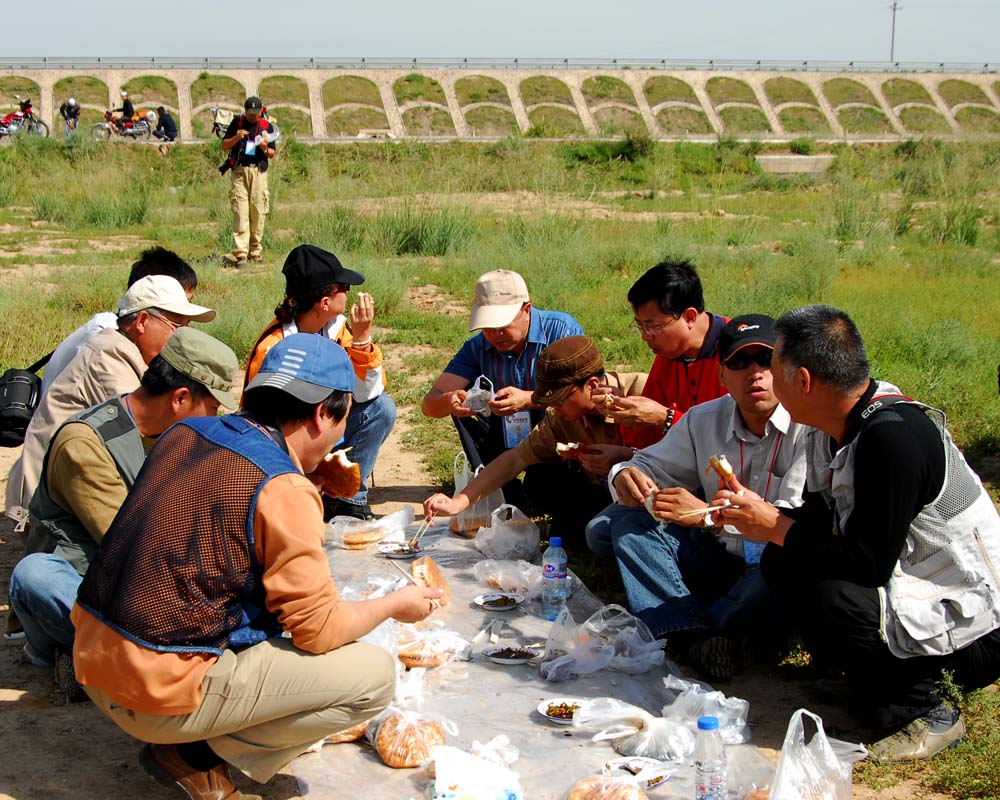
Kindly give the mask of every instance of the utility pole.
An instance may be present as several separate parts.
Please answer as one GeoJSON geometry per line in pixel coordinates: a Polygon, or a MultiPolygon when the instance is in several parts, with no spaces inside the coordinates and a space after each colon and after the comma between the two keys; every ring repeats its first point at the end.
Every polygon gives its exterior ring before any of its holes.
{"type": "Polygon", "coordinates": [[[892,16],[890,50],[890,63],[894,63],[894,42],[895,38],[896,16],[897,10],[901,10],[903,8],[898,4],[898,0],[893,0],[891,8],[892,16]]]}

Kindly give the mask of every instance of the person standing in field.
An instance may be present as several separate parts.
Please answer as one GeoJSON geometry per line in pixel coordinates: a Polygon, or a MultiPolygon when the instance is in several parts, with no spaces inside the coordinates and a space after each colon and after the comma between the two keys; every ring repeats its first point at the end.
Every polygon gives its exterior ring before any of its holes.
{"type": "Polygon", "coordinates": [[[272,139],[275,131],[263,114],[263,106],[260,98],[253,96],[246,99],[243,114],[233,119],[222,142],[222,149],[231,154],[219,170],[223,173],[231,171],[231,185],[230,198],[233,214],[234,250],[223,258],[226,264],[239,267],[249,261],[260,261],[262,257],[262,238],[270,201],[267,180],[267,173],[270,161],[277,153],[272,139]]]}
{"type": "Polygon", "coordinates": [[[81,108],[75,98],[71,97],[62,103],[59,109],[59,113],[65,122],[65,138],[68,140],[71,136],[72,132],[76,129],[79,123],[81,108]]]}

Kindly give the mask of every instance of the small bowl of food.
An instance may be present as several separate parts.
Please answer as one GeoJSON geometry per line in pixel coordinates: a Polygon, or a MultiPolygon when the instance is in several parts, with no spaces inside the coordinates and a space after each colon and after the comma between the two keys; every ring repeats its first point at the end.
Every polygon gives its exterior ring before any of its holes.
{"type": "Polygon", "coordinates": [[[479,595],[474,598],[473,603],[478,607],[488,611],[509,611],[524,603],[526,599],[524,595],[513,592],[494,592],[479,595]]]}
{"type": "Polygon", "coordinates": [[[514,646],[492,646],[483,649],[481,653],[492,662],[503,665],[516,665],[531,662],[542,654],[539,650],[531,648],[514,646]]]}
{"type": "Polygon", "coordinates": [[[583,701],[576,698],[561,697],[544,700],[536,707],[537,713],[547,720],[556,724],[565,725],[572,724],[574,712],[582,707],[583,701]]]}

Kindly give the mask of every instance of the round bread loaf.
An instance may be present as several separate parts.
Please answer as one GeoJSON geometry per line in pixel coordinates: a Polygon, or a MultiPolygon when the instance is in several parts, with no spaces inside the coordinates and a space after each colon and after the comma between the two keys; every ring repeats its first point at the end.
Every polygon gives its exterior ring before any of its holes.
{"type": "Polygon", "coordinates": [[[590,776],[577,782],[568,796],[567,800],[648,800],[646,795],[637,785],[630,781],[603,776],[590,776]]]}
{"type": "Polygon", "coordinates": [[[431,588],[439,588],[443,590],[443,594],[437,601],[442,607],[446,605],[450,597],[450,589],[439,566],[430,556],[424,556],[414,560],[411,565],[411,573],[414,579],[419,585],[431,588]]]}
{"type": "Polygon", "coordinates": [[[327,455],[316,468],[315,473],[322,478],[322,486],[323,492],[333,497],[350,498],[357,494],[361,485],[360,465],[350,461],[346,455],[346,450],[339,450],[327,455]]]}
{"type": "Polygon", "coordinates": [[[448,658],[449,653],[435,652],[423,643],[399,650],[397,656],[400,662],[408,668],[432,668],[442,665],[448,658]]]}
{"type": "Polygon", "coordinates": [[[357,741],[365,736],[366,731],[369,720],[363,722],[327,737],[325,742],[332,744],[357,741]]]}
{"type": "Polygon", "coordinates": [[[444,731],[438,723],[430,720],[413,719],[400,714],[393,714],[381,722],[375,737],[375,748],[384,763],[393,768],[409,768],[418,766],[429,758],[433,747],[445,744],[444,731]]]}

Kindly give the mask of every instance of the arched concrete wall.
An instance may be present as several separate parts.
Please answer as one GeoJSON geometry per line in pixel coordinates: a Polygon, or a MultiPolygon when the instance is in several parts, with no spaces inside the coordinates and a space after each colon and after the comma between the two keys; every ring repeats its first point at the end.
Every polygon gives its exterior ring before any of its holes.
{"type": "MultiPolygon", "coordinates": [[[[442,86],[457,137],[465,137],[469,132],[455,90],[456,80],[474,74],[497,79],[507,89],[513,113],[521,134],[531,126],[518,85],[528,77],[543,76],[557,79],[567,85],[577,114],[587,134],[597,134],[591,105],[583,95],[582,84],[588,78],[607,73],[625,83],[635,95],[635,107],[653,138],[668,138],[659,129],[642,88],[646,80],[659,75],[674,77],[689,85],[716,136],[725,132],[716,108],[704,90],[708,80],[721,75],[744,82],[755,94],[761,110],[774,130],[773,138],[791,137],[783,129],[775,107],[767,98],[763,82],[774,75],[785,75],[806,84],[815,94],[819,108],[836,138],[847,138],[834,109],[823,92],[823,83],[833,78],[847,78],[866,86],[874,96],[879,110],[887,117],[896,137],[909,136],[896,111],[883,95],[882,83],[901,76],[895,73],[743,72],[632,70],[605,72],[590,70],[503,70],[423,69],[418,72],[437,81],[442,86]]],[[[322,99],[322,85],[332,77],[354,75],[372,80],[379,90],[390,130],[397,138],[407,137],[392,83],[414,70],[394,69],[283,69],[279,70],[219,69],[209,73],[232,78],[249,94],[257,94],[261,79],[273,75],[286,75],[302,80],[308,89],[312,127],[315,139],[327,139],[326,116],[335,107],[325,108],[322,99]]],[[[58,70],[2,70],[0,74],[24,76],[40,86],[39,111],[46,116],[65,98],[53,97],[53,84],[65,77],[85,74],[101,79],[108,87],[108,108],[118,104],[118,88],[131,79],[145,75],[161,75],[177,85],[181,136],[192,138],[191,86],[203,70],[143,69],[58,70]]],[[[981,88],[994,111],[1000,112],[1000,96],[992,84],[997,76],[977,74],[908,73],[904,76],[927,89],[937,110],[956,134],[962,132],[952,111],[936,91],[942,80],[962,80],[981,88]]]]}

